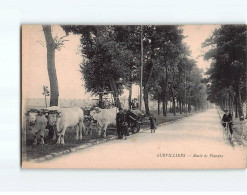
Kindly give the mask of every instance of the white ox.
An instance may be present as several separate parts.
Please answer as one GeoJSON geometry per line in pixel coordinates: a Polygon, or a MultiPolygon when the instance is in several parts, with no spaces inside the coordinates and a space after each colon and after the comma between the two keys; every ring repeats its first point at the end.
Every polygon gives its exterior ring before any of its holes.
{"type": "Polygon", "coordinates": [[[45,130],[47,125],[47,117],[46,119],[45,115],[38,115],[36,119],[36,121],[34,125],[34,126],[30,127],[32,128],[32,132],[35,137],[34,139],[34,143],[32,144],[37,145],[37,141],[40,137],[40,144],[43,145],[44,143],[45,130]]]}
{"type": "Polygon", "coordinates": [[[35,124],[36,120],[37,117],[39,113],[43,110],[48,110],[46,111],[52,110],[56,110],[60,108],[56,106],[54,106],[50,107],[41,109],[32,109],[28,110],[26,114],[27,118],[27,121],[30,126],[33,126],[35,124]]]}
{"type": "MultiPolygon", "coordinates": [[[[32,109],[26,112],[27,119],[27,123],[30,128],[32,133],[34,137],[34,141],[33,144],[36,145],[37,145],[37,141],[39,137],[41,140],[40,144],[44,145],[44,140],[45,130],[48,122],[46,117],[45,116],[45,112],[41,110],[45,110],[44,109],[38,110],[39,109],[32,109]]],[[[51,110],[59,108],[55,106],[54,106],[53,107],[45,108],[47,110],[51,110]]],[[[54,140],[54,137],[53,138],[54,140]]]]}
{"type": "Polygon", "coordinates": [[[59,108],[55,109],[52,111],[48,112],[48,121],[49,125],[56,125],[58,137],[57,144],[65,144],[64,140],[64,136],[67,128],[70,127],[75,127],[76,131],[76,140],[78,140],[78,133],[79,135],[79,139],[82,139],[82,128],[84,131],[84,125],[83,121],[84,119],[84,115],[83,110],[77,107],[73,107],[75,108],[59,108]],[[79,133],[78,131],[78,125],[79,127],[79,133]]]}
{"type": "Polygon", "coordinates": [[[103,130],[103,137],[106,137],[106,130],[108,125],[111,124],[116,125],[116,117],[117,109],[116,107],[109,109],[101,109],[97,107],[94,110],[90,111],[90,115],[94,118],[93,119],[97,121],[99,126],[100,126],[100,129],[98,133],[100,136],[102,133],[103,130]]]}

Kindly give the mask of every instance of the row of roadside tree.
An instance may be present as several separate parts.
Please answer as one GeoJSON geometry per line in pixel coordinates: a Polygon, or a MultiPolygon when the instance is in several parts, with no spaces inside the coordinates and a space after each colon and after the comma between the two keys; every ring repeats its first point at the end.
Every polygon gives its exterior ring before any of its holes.
{"type": "Polygon", "coordinates": [[[105,91],[113,91],[115,101],[118,106],[119,96],[123,93],[123,89],[129,89],[129,105],[131,100],[133,84],[140,85],[141,51],[141,41],[143,44],[143,97],[146,114],[150,114],[149,104],[150,98],[158,102],[158,112],[160,113],[161,106],[163,115],[167,116],[167,105],[170,100],[172,102],[174,116],[176,113],[176,106],[180,113],[185,112],[190,112],[193,106],[197,110],[206,108],[207,87],[202,78],[202,71],[198,68],[195,60],[191,59],[189,47],[183,42],[184,36],[182,27],[177,25],[167,25],[165,26],[153,25],[133,26],[135,25],[123,26],[112,25],[106,26],[61,25],[67,34],[73,33],[81,36],[81,52],[83,59],[80,69],[83,78],[85,82],[84,86],[88,92],[95,94],[105,91]]]}
{"type": "MultiPolygon", "coordinates": [[[[247,52],[247,25],[223,25],[217,29],[213,32],[212,36],[205,41],[202,46],[206,47],[210,46],[212,48],[205,54],[204,58],[207,60],[211,60],[211,65],[207,73],[208,76],[206,80],[209,96],[208,94],[208,99],[213,103],[221,107],[222,110],[227,109],[232,113],[235,113],[235,118],[239,118],[244,117],[243,107],[243,103],[247,101],[246,89],[247,70],[246,62],[247,52]]],[[[247,114],[246,112],[245,116],[246,118],[247,114]]]]}

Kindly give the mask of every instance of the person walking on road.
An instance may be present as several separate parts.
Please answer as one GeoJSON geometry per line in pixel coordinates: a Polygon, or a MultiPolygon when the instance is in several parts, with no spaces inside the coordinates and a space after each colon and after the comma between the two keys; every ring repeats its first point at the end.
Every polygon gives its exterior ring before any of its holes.
{"type": "Polygon", "coordinates": [[[118,139],[122,139],[124,135],[124,139],[127,139],[127,132],[126,128],[127,130],[126,122],[125,113],[124,113],[122,108],[119,108],[119,112],[117,113],[116,120],[117,129],[118,139]]]}
{"type": "Polygon", "coordinates": [[[151,133],[154,132],[155,133],[156,128],[155,124],[156,120],[155,116],[154,118],[152,114],[149,116],[150,124],[151,133]]]}

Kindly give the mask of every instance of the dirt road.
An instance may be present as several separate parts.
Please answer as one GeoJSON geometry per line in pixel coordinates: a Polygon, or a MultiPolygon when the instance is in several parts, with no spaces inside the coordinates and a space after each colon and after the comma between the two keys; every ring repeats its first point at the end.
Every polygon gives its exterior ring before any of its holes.
{"type": "Polygon", "coordinates": [[[141,130],[139,134],[130,135],[127,140],[115,140],[80,151],[75,152],[55,159],[40,163],[23,162],[23,167],[36,168],[91,168],[95,169],[99,168],[104,169],[104,168],[115,169],[123,168],[128,169],[160,169],[164,168],[169,169],[180,169],[184,168],[195,169],[202,168],[206,169],[211,168],[242,168],[246,166],[246,146],[233,144],[223,138],[223,131],[218,114],[216,109],[209,109],[204,112],[188,117],[176,122],[159,126],[155,133],[151,134],[149,130],[141,130]]]}

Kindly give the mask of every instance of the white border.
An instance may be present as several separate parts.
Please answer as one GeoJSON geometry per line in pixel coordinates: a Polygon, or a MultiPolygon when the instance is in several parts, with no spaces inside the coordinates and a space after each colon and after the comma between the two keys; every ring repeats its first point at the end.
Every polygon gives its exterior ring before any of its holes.
{"type": "Polygon", "coordinates": [[[46,23],[55,24],[197,24],[246,23],[247,14],[246,10],[247,6],[247,1],[243,0],[205,0],[201,1],[195,0],[172,0],[168,1],[154,0],[70,0],[67,1],[63,0],[54,1],[50,0],[30,1],[24,0],[22,1],[0,0],[0,63],[1,67],[0,76],[0,99],[1,116],[0,119],[0,190],[9,191],[127,191],[237,191],[247,191],[247,174],[246,170],[201,170],[194,171],[186,170],[146,170],[139,171],[95,170],[21,170],[20,165],[20,149],[19,120],[20,88],[20,24],[27,24],[46,23]]]}

